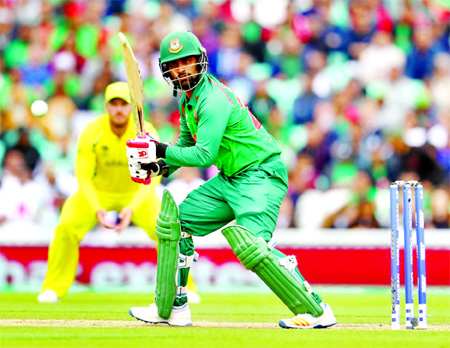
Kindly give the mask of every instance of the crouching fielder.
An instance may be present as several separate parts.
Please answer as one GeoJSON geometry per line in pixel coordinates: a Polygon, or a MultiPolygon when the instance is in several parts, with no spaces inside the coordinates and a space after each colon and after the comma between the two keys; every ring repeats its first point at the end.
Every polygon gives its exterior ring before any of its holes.
{"type": "Polygon", "coordinates": [[[159,245],[155,302],[148,307],[132,307],[129,312],[134,318],[151,323],[163,323],[175,326],[188,326],[192,324],[190,311],[186,295],[186,286],[189,269],[198,256],[194,250],[192,236],[203,236],[220,229],[235,219],[237,224],[221,230],[237,257],[247,269],[255,272],[294,314],[294,318],[280,320],[279,325],[284,328],[320,328],[332,326],[337,323],[331,308],[313,291],[297,269],[297,262],[294,256],[287,256],[268,245],[275,227],[280,206],[288,187],[287,171],[279,156],[281,152],[273,138],[231,90],[207,73],[208,61],[206,52],[195,35],[189,32],[175,32],[165,37],[161,44],[159,61],[162,75],[173,88],[175,96],[178,91],[183,93],[180,103],[180,140],[172,147],[147,138],[148,145],[139,140],[129,142],[127,149],[131,175],[138,180],[161,175],[168,176],[181,166],[208,167],[214,163],[221,172],[187,196],[178,208],[168,190],[164,192],[161,209],[156,228],[159,245]],[[144,148],[152,150],[157,161],[149,163],[138,156],[144,148]]]}

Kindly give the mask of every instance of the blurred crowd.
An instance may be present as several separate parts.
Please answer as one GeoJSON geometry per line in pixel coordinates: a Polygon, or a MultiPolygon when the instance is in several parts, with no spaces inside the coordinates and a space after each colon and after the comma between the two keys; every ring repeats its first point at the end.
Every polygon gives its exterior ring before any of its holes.
{"type": "MultiPolygon", "coordinates": [[[[133,0],[5,0],[0,3],[0,106],[1,118],[0,159],[2,163],[0,194],[0,221],[26,220],[53,225],[65,198],[78,187],[73,175],[77,135],[86,122],[104,112],[104,89],[110,82],[127,79],[116,33],[124,32],[129,39],[143,75],[146,115],[159,131],[162,140],[174,143],[178,136],[178,101],[160,75],[158,63],[160,41],[169,31],[190,30],[199,37],[209,56],[209,71],[234,90],[266,128],[279,142],[290,177],[289,192],[281,207],[278,226],[308,228],[386,228],[389,224],[389,182],[396,180],[420,180],[425,187],[426,227],[449,229],[450,224],[450,5],[446,0],[175,0],[168,1],[133,0]],[[46,100],[49,111],[42,117],[32,116],[30,106],[34,100],[46,100]]],[[[162,184],[172,186],[182,197],[214,174],[214,170],[185,169],[162,184]]]]}

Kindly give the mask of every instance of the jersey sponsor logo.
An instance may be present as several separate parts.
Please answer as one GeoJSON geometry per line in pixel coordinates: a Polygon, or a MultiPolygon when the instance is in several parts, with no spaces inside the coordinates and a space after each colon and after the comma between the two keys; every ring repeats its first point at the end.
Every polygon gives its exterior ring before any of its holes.
{"type": "Polygon", "coordinates": [[[173,53],[177,53],[181,51],[183,47],[180,43],[179,39],[174,39],[170,41],[170,45],[169,52],[173,53]]]}

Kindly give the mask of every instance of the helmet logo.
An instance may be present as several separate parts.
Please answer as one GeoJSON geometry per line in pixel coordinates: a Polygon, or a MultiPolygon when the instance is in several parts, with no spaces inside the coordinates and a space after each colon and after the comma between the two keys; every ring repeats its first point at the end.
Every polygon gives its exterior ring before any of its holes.
{"type": "Polygon", "coordinates": [[[174,53],[178,53],[183,47],[180,43],[179,39],[174,39],[170,41],[170,45],[169,52],[174,53]]]}

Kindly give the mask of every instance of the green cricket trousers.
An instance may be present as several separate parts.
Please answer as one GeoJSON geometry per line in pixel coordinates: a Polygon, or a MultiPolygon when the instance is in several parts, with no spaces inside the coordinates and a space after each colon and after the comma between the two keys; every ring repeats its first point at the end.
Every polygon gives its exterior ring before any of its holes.
{"type": "Polygon", "coordinates": [[[288,188],[288,179],[286,167],[282,162],[280,155],[271,157],[261,164],[253,166],[234,176],[230,177],[219,174],[209,180],[200,187],[190,193],[180,206],[180,217],[182,230],[194,236],[204,236],[221,228],[236,218],[237,224],[245,227],[257,236],[262,238],[267,242],[272,238],[272,234],[275,228],[280,207],[288,188]]]}

